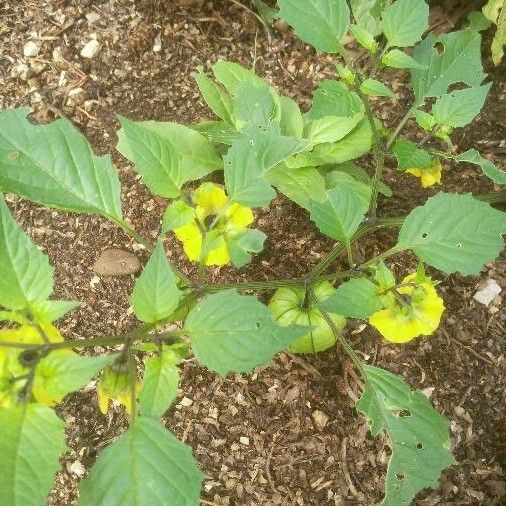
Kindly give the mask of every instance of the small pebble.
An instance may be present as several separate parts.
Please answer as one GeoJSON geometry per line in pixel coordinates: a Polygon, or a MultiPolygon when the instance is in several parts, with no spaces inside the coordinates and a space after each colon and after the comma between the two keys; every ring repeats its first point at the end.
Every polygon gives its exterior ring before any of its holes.
{"type": "Polygon", "coordinates": [[[474,294],[473,298],[477,301],[488,307],[495,297],[501,292],[501,288],[495,280],[490,278],[486,282],[484,286],[474,294]]]}
{"type": "Polygon", "coordinates": [[[80,53],[80,54],[83,58],[87,58],[90,59],[96,56],[99,51],[100,51],[101,45],[96,39],[92,39],[86,43],[82,49],[80,53]]]}
{"type": "Polygon", "coordinates": [[[245,436],[241,436],[239,440],[241,444],[247,446],[251,443],[250,442],[249,438],[245,436]]]}
{"type": "Polygon", "coordinates": [[[319,410],[315,410],[312,414],[313,419],[316,427],[319,431],[322,431],[326,425],[329,419],[328,415],[323,412],[319,410]]]}
{"type": "Polygon", "coordinates": [[[36,43],[34,41],[30,41],[25,44],[23,49],[23,53],[25,57],[33,57],[37,56],[40,50],[40,46],[36,43]]]}
{"type": "Polygon", "coordinates": [[[193,400],[186,397],[183,397],[179,403],[180,405],[184,407],[188,407],[192,405],[193,404],[193,400]]]}

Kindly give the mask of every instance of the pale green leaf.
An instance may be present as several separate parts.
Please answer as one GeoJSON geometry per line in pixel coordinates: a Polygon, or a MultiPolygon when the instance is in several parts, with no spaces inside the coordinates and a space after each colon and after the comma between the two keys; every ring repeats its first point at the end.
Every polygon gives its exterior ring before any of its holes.
{"type": "Polygon", "coordinates": [[[435,488],[439,486],[438,479],[442,471],[455,463],[450,450],[450,426],[448,421],[435,411],[426,396],[419,390],[412,391],[406,383],[399,377],[382,369],[364,364],[362,369],[367,376],[364,391],[355,408],[367,418],[373,437],[385,431],[390,441],[392,452],[388,466],[385,488],[385,496],[380,505],[385,506],[411,504],[417,493],[426,488],[435,488]]]}
{"type": "Polygon", "coordinates": [[[462,127],[468,124],[478,115],[482,108],[491,86],[491,84],[487,84],[483,86],[465,89],[452,92],[437,99],[432,108],[432,113],[436,123],[453,127],[462,127]]]}
{"type": "Polygon", "coordinates": [[[202,72],[199,72],[195,78],[199,89],[205,101],[212,111],[220,118],[229,124],[233,124],[233,101],[231,96],[219,85],[213,81],[202,72]]]}
{"type": "Polygon", "coordinates": [[[116,360],[117,355],[113,354],[94,357],[81,356],[75,353],[64,350],[57,350],[50,353],[38,362],[36,369],[32,389],[33,395],[37,402],[49,405],[55,405],[61,401],[67,394],[78,390],[86,386],[89,382],[97,373],[116,360]]]}
{"type": "Polygon", "coordinates": [[[120,199],[120,185],[117,173],[111,162],[110,156],[95,156],[86,138],[67,120],[61,119],[45,125],[34,125],[27,120],[28,108],[6,109],[0,113],[0,191],[16,193],[41,204],[70,211],[99,214],[118,220],[122,219],[120,199]]]}
{"type": "Polygon", "coordinates": [[[266,173],[266,179],[268,183],[276,187],[279,191],[305,209],[309,210],[311,200],[320,202],[326,199],[325,184],[325,180],[314,167],[289,168],[286,164],[280,163],[266,173]]]}
{"type": "Polygon", "coordinates": [[[439,96],[446,94],[451,84],[462,82],[472,87],[479,86],[487,75],[483,73],[481,62],[481,38],[478,32],[467,30],[463,30],[437,36],[430,34],[415,48],[413,58],[422,65],[425,69],[411,69],[411,77],[417,105],[421,105],[426,97],[439,96]]]}
{"type": "Polygon", "coordinates": [[[471,149],[461,154],[454,157],[452,159],[462,162],[468,162],[480,166],[484,174],[491,179],[494,183],[499,184],[506,185],[506,171],[496,167],[494,163],[483,157],[476,149],[471,149]]]}
{"type": "Polygon", "coordinates": [[[138,416],[127,432],[100,453],[88,477],[81,482],[79,506],[192,506],[199,504],[200,489],[203,477],[191,453],[190,448],[177,439],[160,423],[153,418],[138,416]]]}
{"type": "Polygon", "coordinates": [[[280,102],[281,113],[280,124],[281,134],[284,136],[301,138],[302,136],[304,124],[300,109],[296,102],[289,97],[281,96],[279,100],[280,102]]]}
{"type": "Polygon", "coordinates": [[[266,84],[258,85],[248,82],[243,82],[238,85],[236,89],[236,98],[234,101],[233,115],[235,120],[235,124],[238,130],[242,130],[244,125],[249,124],[257,128],[267,128],[268,124],[280,118],[280,108],[279,101],[276,96],[266,84]]]}
{"type": "Polygon", "coordinates": [[[504,55],[504,47],[506,44],[506,6],[504,2],[496,23],[497,27],[491,46],[492,57],[493,63],[497,66],[501,61],[504,55]]]}
{"type": "Polygon", "coordinates": [[[365,208],[369,206],[372,190],[370,185],[357,180],[356,178],[342,170],[333,170],[325,173],[325,185],[327,189],[339,186],[340,187],[347,187],[357,195],[357,197],[361,199],[365,208]]]}
{"type": "Polygon", "coordinates": [[[356,24],[371,33],[374,37],[381,33],[380,22],[380,16],[382,11],[388,4],[390,0],[351,0],[349,1],[356,24]]]}
{"type": "Polygon", "coordinates": [[[377,288],[371,281],[365,278],[354,278],[340,285],[332,295],[318,304],[318,309],[333,313],[341,314],[348,317],[360,319],[366,319],[374,313],[382,309],[383,307],[377,288]]]}
{"type": "Polygon", "coordinates": [[[135,314],[139,320],[149,323],[155,323],[168,317],[178,306],[181,294],[177,286],[177,278],[170,267],[166,257],[162,242],[158,242],[153,253],[141,274],[137,279],[131,296],[131,300],[135,314]]]}
{"type": "Polygon", "coordinates": [[[377,80],[369,78],[360,83],[360,89],[363,94],[370,96],[382,96],[391,98],[396,96],[384,83],[377,80]]]}
{"type": "Polygon", "coordinates": [[[166,208],[162,222],[162,235],[168,231],[173,230],[187,224],[192,219],[195,217],[195,210],[183,200],[179,198],[179,200],[174,201],[166,208]]]}
{"type": "Polygon", "coordinates": [[[306,0],[302,2],[298,0],[277,0],[280,8],[279,16],[293,27],[296,35],[305,42],[311,44],[318,52],[339,53],[342,49],[343,40],[350,22],[350,12],[346,0],[306,0]]]}
{"type": "Polygon", "coordinates": [[[351,25],[350,30],[358,43],[363,47],[372,53],[376,52],[378,48],[378,44],[375,40],[373,35],[364,28],[357,25],[351,25]]]}
{"type": "Polygon", "coordinates": [[[398,46],[403,47],[412,46],[422,38],[422,34],[428,29],[428,24],[429,8],[424,0],[398,0],[394,2],[383,11],[381,17],[381,26],[387,40],[389,46],[398,46]]]}
{"type": "Polygon", "coordinates": [[[45,301],[53,291],[53,269],[50,265],[47,258],[21,229],[13,219],[2,196],[0,192],[0,306],[14,310],[28,308],[34,301],[45,301]]]}
{"type": "Polygon", "coordinates": [[[215,144],[232,144],[234,140],[240,136],[240,133],[235,130],[235,126],[233,127],[228,126],[224,121],[206,121],[200,123],[191,125],[191,128],[205,136],[208,140],[215,144]]]}
{"type": "Polygon", "coordinates": [[[429,153],[422,149],[417,147],[415,143],[407,139],[398,139],[392,148],[398,162],[398,170],[405,170],[411,168],[426,168],[432,166],[432,159],[429,153]]]}
{"type": "Polygon", "coordinates": [[[203,136],[191,129],[174,123],[149,121],[134,122],[122,117],[118,117],[122,127],[118,132],[118,143],[117,148],[120,153],[134,163],[134,169],[142,176],[143,181],[152,193],[168,198],[173,198],[179,196],[181,187],[185,182],[198,179],[221,167],[221,161],[210,142],[203,136]]]}
{"type": "Polygon", "coordinates": [[[434,117],[430,114],[424,111],[418,109],[413,111],[413,116],[418,124],[423,130],[428,131],[432,131],[436,125],[436,121],[434,117]]]}
{"type": "MultiPolygon", "coordinates": [[[[361,167],[360,167],[353,162],[348,161],[343,163],[334,165],[332,173],[335,173],[337,169],[337,171],[343,172],[353,177],[359,182],[363,183],[369,186],[371,185],[371,179],[368,173],[361,167]]],[[[378,189],[380,193],[388,197],[392,196],[393,193],[389,186],[384,183],[380,181],[378,185],[378,189]]],[[[327,183],[327,188],[333,186],[332,181],[332,175],[327,183]]]]}
{"type": "Polygon", "coordinates": [[[342,139],[354,129],[364,116],[362,111],[350,117],[327,116],[320,119],[316,119],[308,122],[304,130],[304,137],[310,141],[311,145],[315,145],[325,143],[330,143],[338,141],[342,139]]]}
{"type": "Polygon", "coordinates": [[[397,49],[393,49],[389,51],[382,57],[381,62],[385,65],[389,67],[401,69],[421,69],[425,68],[410,56],[403,51],[397,49]]]}
{"type": "Polygon", "coordinates": [[[506,233],[506,213],[494,209],[489,205],[472,197],[468,194],[459,195],[440,192],[435,196],[428,199],[425,204],[412,210],[406,218],[399,234],[396,250],[411,249],[420,260],[447,273],[459,272],[464,275],[478,274],[485,264],[495,259],[503,248],[504,244],[501,235],[506,233]]]}
{"type": "Polygon", "coordinates": [[[334,80],[324,80],[319,85],[313,94],[313,99],[311,108],[307,114],[307,120],[312,120],[321,119],[329,116],[346,117],[350,117],[359,112],[363,111],[363,105],[359,96],[354,92],[350,91],[343,82],[334,80]]]}
{"type": "Polygon", "coordinates": [[[251,262],[252,257],[251,253],[258,253],[262,251],[265,240],[267,238],[266,234],[259,230],[253,229],[246,229],[227,236],[226,241],[229,254],[235,267],[240,268],[251,262]]]}
{"type": "Polygon", "coordinates": [[[177,366],[180,359],[177,353],[170,349],[164,349],[161,353],[147,359],[139,400],[140,414],[154,418],[159,418],[164,414],[176,398],[180,377],[179,370],[177,366]]]}
{"type": "Polygon", "coordinates": [[[311,202],[311,212],[310,217],[315,223],[321,232],[330,237],[339,241],[348,242],[351,237],[355,232],[364,218],[367,206],[361,198],[348,186],[341,185],[327,190],[327,200],[321,203],[315,202],[311,202]]]}
{"type": "Polygon", "coordinates": [[[35,321],[39,323],[50,323],[59,319],[69,312],[75,309],[81,305],[81,303],[77,301],[55,300],[46,300],[42,301],[36,301],[31,304],[31,309],[35,321]]]}
{"type": "Polygon", "coordinates": [[[35,404],[30,404],[17,407],[0,409],[0,456],[0,492],[1,502],[7,506],[40,506],[46,504],[46,497],[53,485],[54,475],[60,467],[59,457],[66,449],[64,437],[64,423],[51,408],[35,404]]]}
{"type": "Polygon", "coordinates": [[[274,9],[268,5],[262,0],[253,0],[254,5],[262,19],[269,24],[275,21],[278,17],[278,12],[274,9]]]}
{"type": "MultiPolygon", "coordinates": [[[[465,28],[469,30],[483,31],[489,28],[491,24],[491,21],[487,19],[483,13],[478,11],[471,11],[468,16],[469,25],[465,28]]],[[[502,1],[504,0],[499,0],[502,1]]]]}
{"type": "Polygon", "coordinates": [[[257,129],[253,132],[249,132],[250,137],[245,136],[235,141],[224,158],[224,172],[225,184],[230,200],[252,207],[260,207],[268,204],[276,194],[266,180],[265,175],[268,170],[292,155],[307,148],[307,140],[281,136],[277,125],[271,125],[265,130],[257,129]]]}
{"type": "Polygon", "coordinates": [[[236,63],[220,60],[212,66],[212,70],[215,77],[227,90],[230,93],[234,96],[236,96],[238,87],[242,83],[247,82],[259,87],[266,86],[266,83],[252,71],[236,63]]]}
{"type": "Polygon", "coordinates": [[[239,295],[236,290],[229,290],[205,296],[190,312],[185,323],[185,329],[191,339],[194,354],[201,364],[223,376],[230,372],[249,372],[256,366],[269,362],[275,354],[289,346],[293,341],[307,332],[307,328],[298,326],[282,327],[277,325],[269,309],[254,297],[239,295]]]}

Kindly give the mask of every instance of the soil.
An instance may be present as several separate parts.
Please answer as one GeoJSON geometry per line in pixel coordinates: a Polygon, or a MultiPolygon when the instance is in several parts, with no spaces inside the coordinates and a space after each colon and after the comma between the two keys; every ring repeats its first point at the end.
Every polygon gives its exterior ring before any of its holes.
{"type": "MultiPolygon", "coordinates": [[[[220,57],[252,67],[306,109],[316,82],[333,74],[331,57],[316,55],[280,24],[268,34],[251,13],[229,0],[196,3],[197,7],[185,9],[170,1],[88,0],[4,0],[0,7],[0,109],[22,105],[32,107],[35,120],[45,122],[65,115],[88,137],[97,153],[111,153],[120,174],[124,214],[147,237],[156,237],[165,202],[148,194],[126,161],[115,150],[118,113],[133,119],[169,120],[186,124],[212,117],[199,96],[192,75],[200,64],[206,69],[220,57]],[[81,58],[80,50],[94,33],[103,47],[93,59],[81,58]],[[32,37],[42,48],[35,58],[23,58],[23,46],[32,37]],[[153,52],[156,39],[161,40],[161,52],[153,52]]],[[[346,356],[338,349],[312,356],[278,355],[270,365],[259,368],[251,375],[234,375],[222,380],[190,359],[182,364],[182,386],[178,399],[164,419],[167,427],[191,446],[205,477],[201,503],[210,505],[369,504],[381,498],[388,454],[385,438],[372,439],[365,422],[353,409],[362,384],[346,356]]],[[[506,317],[500,296],[487,308],[471,298],[484,280],[494,278],[506,290],[505,256],[488,265],[478,278],[434,273],[447,307],[436,335],[401,346],[388,345],[370,327],[349,325],[348,336],[364,360],[402,375],[413,388],[423,389],[440,412],[451,420],[452,444],[458,463],[443,474],[438,489],[420,494],[416,505],[504,505],[506,490],[504,475],[506,430],[504,386],[506,317]]],[[[56,297],[83,301],[83,305],[61,323],[68,340],[126,332],[136,324],[128,301],[135,275],[111,278],[97,276],[91,269],[103,249],[120,248],[131,252],[145,263],[147,252],[104,219],[49,210],[9,195],[8,203],[23,227],[49,256],[56,269],[56,297]]],[[[245,270],[213,269],[212,280],[283,278],[302,275],[333,245],[312,226],[306,213],[280,196],[269,207],[258,211],[256,225],[269,236],[265,249],[245,270]]],[[[121,409],[112,409],[106,417],[99,413],[93,384],[66,398],[58,412],[67,421],[67,450],[48,504],[69,506],[76,503],[78,482],[88,471],[100,450],[119,435],[128,422],[121,409]]],[[[483,48],[486,69],[494,83],[485,108],[475,122],[455,135],[459,151],[475,147],[497,164],[505,161],[505,65],[493,68],[489,53],[490,35],[487,31],[483,48]]],[[[415,179],[390,167],[385,174],[396,195],[380,202],[380,216],[402,215],[439,189],[422,190],[415,179]]],[[[483,193],[493,190],[493,184],[481,176],[472,165],[444,166],[443,187],[446,191],[483,193]]],[[[398,74],[390,83],[399,96],[396,104],[378,99],[375,109],[388,126],[395,125],[410,100],[406,75],[398,74]]],[[[383,230],[359,242],[355,254],[367,258],[395,243],[395,231],[383,230]]],[[[462,18],[462,10],[455,0],[432,10],[432,25],[443,31],[462,18]]],[[[166,239],[167,254],[191,276],[195,270],[184,261],[177,241],[166,239]]],[[[393,259],[393,267],[400,277],[415,265],[413,256],[393,259]]],[[[371,168],[367,157],[361,165],[371,168]]]]}

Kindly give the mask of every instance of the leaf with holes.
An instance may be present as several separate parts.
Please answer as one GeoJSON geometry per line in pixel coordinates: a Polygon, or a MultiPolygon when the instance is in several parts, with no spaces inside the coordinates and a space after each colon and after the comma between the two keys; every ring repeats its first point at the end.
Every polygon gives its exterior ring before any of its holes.
{"type": "Polygon", "coordinates": [[[416,47],[412,57],[425,68],[411,70],[411,78],[416,100],[416,106],[421,105],[427,97],[444,95],[448,91],[448,87],[455,83],[462,82],[472,87],[479,86],[487,75],[483,73],[481,61],[481,36],[477,31],[463,30],[437,36],[430,34],[416,47]]]}
{"type": "Polygon", "coordinates": [[[28,308],[32,303],[44,301],[53,292],[53,269],[50,265],[46,256],[33,244],[31,240],[20,228],[12,217],[1,193],[0,194],[0,273],[0,306],[10,309],[16,310],[28,308]]]}
{"type": "Polygon", "coordinates": [[[298,0],[277,0],[280,8],[280,17],[293,27],[296,35],[305,42],[311,44],[318,52],[337,53],[342,51],[343,40],[350,22],[350,12],[346,0],[306,0],[302,2],[298,0]]]}
{"type": "Polygon", "coordinates": [[[198,468],[189,447],[177,439],[159,422],[151,418],[138,416],[126,433],[100,453],[87,478],[81,482],[79,506],[189,506],[198,504],[203,475],[198,468]]]}
{"type": "Polygon", "coordinates": [[[494,260],[502,250],[504,246],[502,235],[506,233],[506,213],[496,210],[486,203],[478,200],[468,194],[460,195],[440,192],[435,196],[428,199],[425,204],[412,210],[406,218],[400,231],[395,251],[411,249],[420,260],[447,273],[459,272],[465,275],[478,274],[487,262],[494,260]]]}
{"type": "Polygon", "coordinates": [[[61,119],[45,125],[35,125],[29,122],[26,117],[30,112],[28,108],[20,108],[0,111],[0,190],[21,195],[29,199],[49,206],[71,211],[104,215],[115,220],[121,220],[120,185],[117,173],[111,162],[110,156],[95,156],[86,138],[67,120],[61,119]]]}
{"type": "Polygon", "coordinates": [[[468,88],[452,92],[441,97],[435,102],[432,108],[432,113],[436,123],[453,127],[463,127],[470,123],[480,112],[483,106],[489,90],[492,84],[487,84],[483,86],[468,88]]]}
{"type": "Polygon", "coordinates": [[[287,348],[292,342],[306,333],[308,328],[298,326],[282,327],[277,325],[269,309],[254,297],[239,295],[236,290],[229,290],[205,296],[189,313],[184,328],[190,337],[194,354],[199,362],[224,377],[230,372],[249,372],[256,366],[269,362],[275,354],[287,348]]]}
{"type": "Polygon", "coordinates": [[[422,0],[397,0],[383,11],[381,17],[381,28],[387,39],[389,46],[397,46],[404,47],[411,46],[421,39],[423,33],[428,27],[429,6],[422,0]]]}
{"type": "Polygon", "coordinates": [[[363,369],[366,376],[366,384],[362,395],[356,405],[357,410],[367,418],[372,435],[376,436],[385,431],[388,436],[392,452],[388,466],[385,488],[385,495],[380,505],[410,505],[418,492],[426,488],[437,488],[441,472],[456,462],[450,451],[450,423],[434,410],[426,396],[419,390],[412,391],[401,378],[385,370],[364,364],[363,369]]]}
{"type": "Polygon", "coordinates": [[[38,506],[46,504],[46,497],[53,485],[54,474],[60,467],[59,457],[66,449],[64,437],[64,422],[58,418],[54,411],[50,408],[36,404],[29,404],[18,407],[0,409],[0,456],[0,474],[2,478],[0,482],[0,495],[2,504],[13,506],[38,506]]]}
{"type": "Polygon", "coordinates": [[[498,184],[506,185],[506,171],[496,167],[494,163],[483,157],[476,149],[471,149],[461,154],[453,157],[454,160],[471,163],[477,165],[481,168],[483,173],[493,181],[498,184]]]}

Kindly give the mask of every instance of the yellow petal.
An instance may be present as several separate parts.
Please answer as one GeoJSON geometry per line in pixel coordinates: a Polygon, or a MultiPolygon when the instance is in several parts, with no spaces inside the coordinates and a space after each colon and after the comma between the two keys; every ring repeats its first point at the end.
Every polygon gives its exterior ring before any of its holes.
{"type": "Polygon", "coordinates": [[[215,214],[219,214],[227,204],[228,199],[223,188],[213,183],[206,182],[194,191],[194,201],[197,207],[200,207],[204,213],[204,216],[215,214]]]}
{"type": "Polygon", "coordinates": [[[429,187],[435,184],[440,184],[441,180],[442,166],[440,161],[435,161],[431,167],[421,169],[419,168],[409,168],[405,171],[421,179],[421,183],[423,188],[429,187]]]}
{"type": "Polygon", "coordinates": [[[176,237],[182,242],[184,251],[190,261],[199,261],[202,247],[202,233],[193,219],[190,223],[174,230],[176,237]]]}
{"type": "Polygon", "coordinates": [[[236,229],[241,229],[245,228],[249,225],[254,221],[254,216],[251,208],[235,203],[229,207],[226,214],[228,219],[227,221],[236,229]]]}
{"type": "Polygon", "coordinates": [[[220,239],[221,245],[217,248],[210,251],[206,257],[205,264],[209,266],[211,265],[215,265],[219,266],[228,264],[230,262],[230,258],[227,246],[225,240],[222,238],[220,239]]]}

